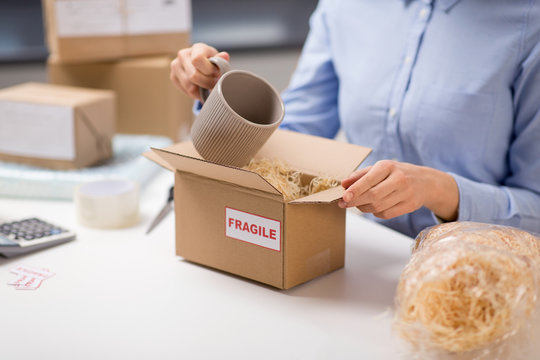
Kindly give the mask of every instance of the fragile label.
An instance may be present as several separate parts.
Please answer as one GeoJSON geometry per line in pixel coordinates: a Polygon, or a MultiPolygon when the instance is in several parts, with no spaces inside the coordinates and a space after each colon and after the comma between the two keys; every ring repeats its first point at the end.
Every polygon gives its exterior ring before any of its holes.
{"type": "Polygon", "coordinates": [[[225,216],[225,229],[226,236],[239,240],[247,242],[277,251],[281,251],[281,222],[276,220],[271,219],[242,211],[226,207],[225,216]]]}
{"type": "Polygon", "coordinates": [[[75,160],[74,115],[74,109],[69,107],[34,103],[0,100],[0,152],[13,155],[62,160],[75,160]]]}

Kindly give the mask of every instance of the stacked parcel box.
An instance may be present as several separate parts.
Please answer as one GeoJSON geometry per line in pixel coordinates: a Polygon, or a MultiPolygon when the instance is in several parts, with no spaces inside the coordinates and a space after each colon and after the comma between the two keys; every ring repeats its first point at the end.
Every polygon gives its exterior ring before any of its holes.
{"type": "Polygon", "coordinates": [[[175,141],[186,139],[192,120],[192,101],[173,86],[169,78],[170,64],[179,49],[189,46],[191,25],[191,4],[189,0],[42,0],[48,45],[50,53],[47,63],[48,78],[51,84],[111,90],[116,93],[116,133],[160,135],[166,136],[175,141]]]}

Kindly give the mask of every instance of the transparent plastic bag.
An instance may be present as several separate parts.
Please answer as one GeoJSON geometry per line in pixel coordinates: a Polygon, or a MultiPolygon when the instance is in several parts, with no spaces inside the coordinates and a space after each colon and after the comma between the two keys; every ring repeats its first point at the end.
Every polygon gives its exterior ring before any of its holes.
{"type": "Polygon", "coordinates": [[[540,237],[512,227],[470,222],[455,222],[438,225],[422,231],[417,237],[411,260],[402,272],[396,293],[396,308],[394,320],[394,331],[410,345],[410,357],[424,359],[539,359],[540,355],[535,348],[539,336],[540,252],[540,237]]]}

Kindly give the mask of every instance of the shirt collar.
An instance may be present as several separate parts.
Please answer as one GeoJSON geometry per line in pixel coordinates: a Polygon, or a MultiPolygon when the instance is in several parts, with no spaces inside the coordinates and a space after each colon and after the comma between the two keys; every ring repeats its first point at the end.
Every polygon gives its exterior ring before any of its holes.
{"type": "MultiPolygon", "coordinates": [[[[435,0],[436,1],[437,5],[436,8],[440,9],[439,10],[447,12],[448,11],[456,4],[462,0],[435,0]]],[[[401,0],[403,1],[407,4],[411,2],[413,0],[401,0]]],[[[430,2],[435,1],[433,0],[422,0],[425,1],[430,2]]]]}

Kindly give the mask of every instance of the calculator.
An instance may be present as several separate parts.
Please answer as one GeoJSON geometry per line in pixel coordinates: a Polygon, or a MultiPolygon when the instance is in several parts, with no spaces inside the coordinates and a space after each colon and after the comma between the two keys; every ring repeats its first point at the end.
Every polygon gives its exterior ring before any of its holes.
{"type": "Polygon", "coordinates": [[[0,254],[6,257],[10,257],[38,250],[58,244],[67,242],[75,239],[75,233],[62,227],[58,226],[47,221],[36,217],[32,217],[16,220],[17,221],[0,222],[0,254]]]}

